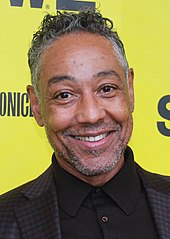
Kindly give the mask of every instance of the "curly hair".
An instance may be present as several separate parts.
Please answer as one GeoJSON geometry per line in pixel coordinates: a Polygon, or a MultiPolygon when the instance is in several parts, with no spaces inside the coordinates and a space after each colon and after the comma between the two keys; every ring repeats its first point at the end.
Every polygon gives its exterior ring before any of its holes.
{"type": "Polygon", "coordinates": [[[47,14],[44,18],[37,32],[33,36],[31,47],[28,52],[28,63],[30,68],[32,85],[34,86],[37,97],[39,94],[39,78],[41,67],[43,51],[52,45],[54,41],[63,35],[68,34],[74,32],[87,32],[101,35],[112,42],[113,48],[115,51],[120,64],[124,68],[126,79],[128,72],[128,64],[123,44],[120,39],[117,32],[114,29],[112,20],[103,17],[101,13],[91,9],[83,10],[78,13],[72,12],[66,12],[68,11],[63,12],[57,11],[56,15],[47,14]]]}

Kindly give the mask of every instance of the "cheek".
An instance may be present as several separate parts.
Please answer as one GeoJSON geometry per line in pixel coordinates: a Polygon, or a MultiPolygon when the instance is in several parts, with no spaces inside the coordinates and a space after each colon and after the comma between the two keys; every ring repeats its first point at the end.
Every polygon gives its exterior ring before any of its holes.
{"type": "Polygon", "coordinates": [[[50,106],[52,107],[47,107],[45,111],[44,118],[46,120],[44,120],[47,127],[57,132],[57,131],[61,131],[66,129],[66,128],[70,127],[70,126],[73,121],[71,112],[66,111],[64,110],[60,110],[55,106],[56,107],[50,106]]]}
{"type": "Polygon", "coordinates": [[[109,109],[110,113],[114,119],[118,122],[122,123],[126,123],[126,120],[128,120],[130,115],[131,115],[130,110],[129,103],[124,99],[117,99],[117,100],[113,102],[109,109]]]}

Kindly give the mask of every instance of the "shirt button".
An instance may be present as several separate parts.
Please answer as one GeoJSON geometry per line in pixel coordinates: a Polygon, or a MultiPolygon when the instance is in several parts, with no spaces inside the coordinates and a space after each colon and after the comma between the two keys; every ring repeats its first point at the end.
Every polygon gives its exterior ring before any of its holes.
{"type": "Polygon", "coordinates": [[[99,195],[100,193],[101,195],[102,190],[99,188],[98,187],[95,191],[95,193],[99,195]]]}
{"type": "Polygon", "coordinates": [[[107,221],[109,220],[108,217],[104,216],[103,216],[101,219],[103,223],[109,222],[107,221]]]}

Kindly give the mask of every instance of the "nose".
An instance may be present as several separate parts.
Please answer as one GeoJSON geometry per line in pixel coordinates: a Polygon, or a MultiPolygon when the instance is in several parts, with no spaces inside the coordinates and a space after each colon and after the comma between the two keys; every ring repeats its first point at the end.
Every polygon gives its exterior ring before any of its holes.
{"type": "Polygon", "coordinates": [[[87,96],[80,100],[80,101],[77,107],[76,117],[77,121],[77,122],[82,124],[85,123],[94,124],[101,120],[105,117],[106,113],[105,109],[104,108],[101,103],[92,97],[87,96]]]}

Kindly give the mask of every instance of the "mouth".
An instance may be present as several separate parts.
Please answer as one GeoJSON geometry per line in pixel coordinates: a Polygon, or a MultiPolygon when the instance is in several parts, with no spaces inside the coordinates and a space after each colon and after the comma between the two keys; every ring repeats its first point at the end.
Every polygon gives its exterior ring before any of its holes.
{"type": "Polygon", "coordinates": [[[77,140],[88,142],[97,142],[103,139],[109,135],[109,133],[102,133],[104,134],[100,134],[95,136],[84,136],[86,137],[78,136],[72,136],[77,140]]]}

